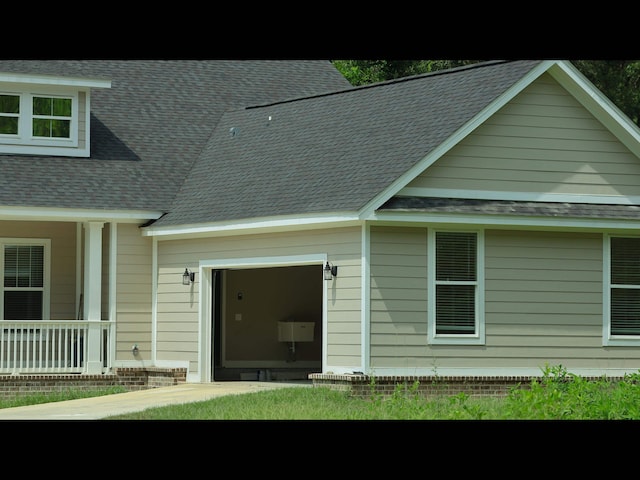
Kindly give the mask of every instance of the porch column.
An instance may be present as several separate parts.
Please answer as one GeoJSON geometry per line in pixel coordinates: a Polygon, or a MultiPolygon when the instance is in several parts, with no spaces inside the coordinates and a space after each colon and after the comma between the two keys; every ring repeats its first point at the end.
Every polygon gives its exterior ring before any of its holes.
{"type": "Polygon", "coordinates": [[[96,322],[89,324],[86,348],[87,356],[85,360],[87,374],[102,374],[102,363],[100,357],[101,341],[101,291],[102,277],[101,273],[102,257],[102,230],[105,222],[88,221],[84,223],[85,236],[84,247],[84,319],[90,322],[96,322]]]}

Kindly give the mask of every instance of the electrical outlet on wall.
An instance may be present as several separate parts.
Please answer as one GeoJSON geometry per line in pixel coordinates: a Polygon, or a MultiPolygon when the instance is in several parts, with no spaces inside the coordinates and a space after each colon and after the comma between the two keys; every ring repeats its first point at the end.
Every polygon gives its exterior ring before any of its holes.
{"type": "Polygon", "coordinates": [[[236,313],[235,316],[235,321],[241,321],[242,319],[242,314],[240,313],[236,313]]]}

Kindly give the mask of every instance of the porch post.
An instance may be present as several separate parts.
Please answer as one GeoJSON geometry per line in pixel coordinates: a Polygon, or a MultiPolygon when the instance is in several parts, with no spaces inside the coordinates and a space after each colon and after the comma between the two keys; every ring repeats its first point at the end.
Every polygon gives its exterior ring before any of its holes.
{"type": "Polygon", "coordinates": [[[101,293],[102,277],[101,273],[102,257],[102,230],[104,222],[89,221],[84,223],[85,234],[84,251],[84,319],[90,322],[96,322],[89,324],[86,348],[85,371],[89,374],[102,374],[102,364],[100,356],[101,342],[101,293]]]}

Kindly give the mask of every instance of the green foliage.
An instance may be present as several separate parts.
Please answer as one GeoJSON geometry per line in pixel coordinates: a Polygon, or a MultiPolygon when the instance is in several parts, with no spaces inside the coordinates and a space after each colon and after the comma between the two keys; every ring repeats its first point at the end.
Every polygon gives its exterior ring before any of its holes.
{"type": "Polygon", "coordinates": [[[532,381],[529,389],[513,389],[507,398],[504,407],[504,414],[506,418],[541,420],[609,420],[640,419],[640,374],[626,375],[623,380],[617,383],[604,377],[598,381],[588,380],[570,373],[562,366],[545,367],[542,379],[532,381]]]}
{"type": "Polygon", "coordinates": [[[478,62],[477,60],[335,60],[331,62],[345,77],[353,86],[364,85],[389,80],[446,69],[478,62]]]}

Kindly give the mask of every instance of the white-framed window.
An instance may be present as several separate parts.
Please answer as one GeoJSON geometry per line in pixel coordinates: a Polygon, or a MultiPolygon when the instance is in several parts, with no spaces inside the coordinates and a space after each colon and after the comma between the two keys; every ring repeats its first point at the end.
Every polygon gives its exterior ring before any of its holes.
{"type": "Polygon", "coordinates": [[[428,302],[427,306],[428,322],[428,342],[434,344],[484,344],[485,339],[484,330],[484,234],[480,231],[428,230],[428,302]]]}
{"type": "Polygon", "coordinates": [[[604,296],[604,345],[640,345],[640,237],[632,236],[626,236],[606,235],[604,243],[604,279],[603,283],[605,287],[604,296]]]}
{"type": "Polygon", "coordinates": [[[56,97],[39,95],[32,97],[32,136],[44,138],[58,138],[71,139],[71,134],[72,110],[73,99],[68,97],[56,97]]]}
{"type": "Polygon", "coordinates": [[[50,239],[38,239],[0,238],[0,269],[3,278],[0,299],[0,320],[36,320],[49,319],[49,274],[50,252],[50,239]]]}
{"type": "Polygon", "coordinates": [[[0,135],[18,136],[19,132],[20,104],[20,95],[14,94],[0,93],[0,135]]]}
{"type": "Polygon", "coordinates": [[[0,144],[42,147],[46,146],[61,147],[75,147],[78,143],[78,98],[76,94],[65,93],[31,92],[14,92],[0,90],[0,144]]]}

